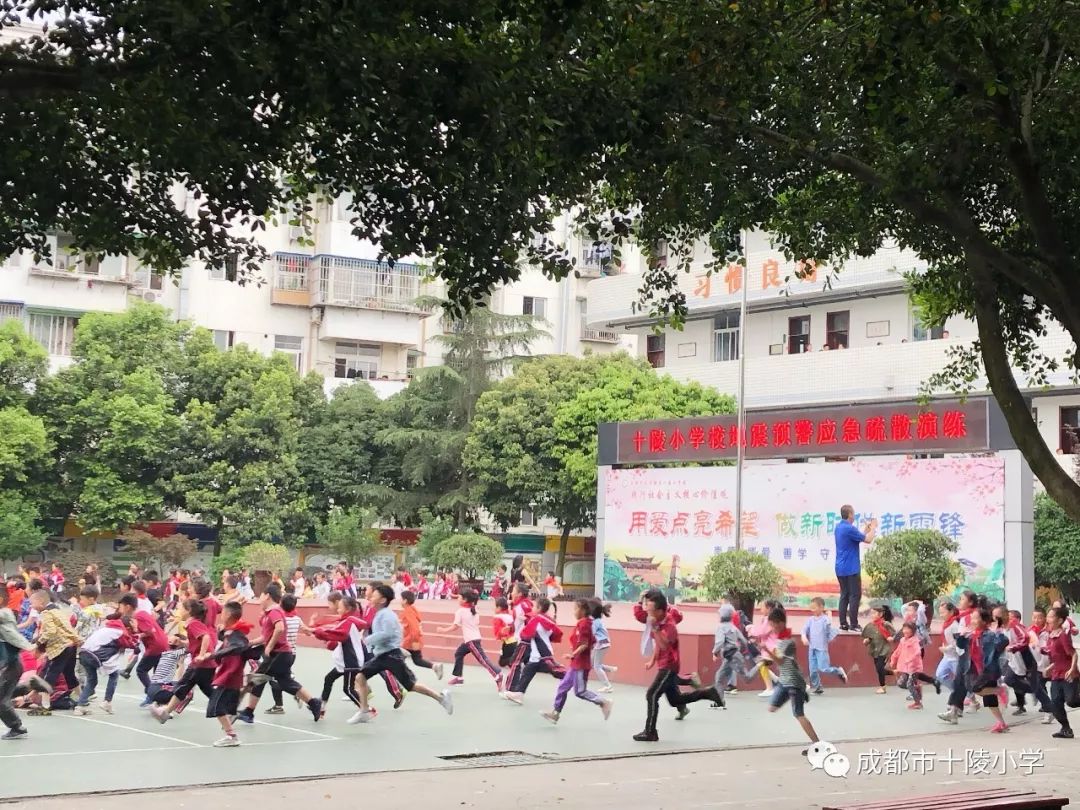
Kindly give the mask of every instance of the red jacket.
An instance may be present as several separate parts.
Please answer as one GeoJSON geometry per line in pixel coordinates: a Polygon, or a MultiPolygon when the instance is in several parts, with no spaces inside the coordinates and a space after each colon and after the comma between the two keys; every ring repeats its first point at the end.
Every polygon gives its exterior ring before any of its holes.
{"type": "Polygon", "coordinates": [[[144,611],[136,611],[133,616],[136,627],[146,655],[160,655],[169,649],[168,637],[153,615],[144,611]]]}
{"type": "MultiPolygon", "coordinates": [[[[636,620],[641,623],[646,623],[648,616],[646,611],[639,602],[633,605],[633,613],[636,620]]],[[[682,623],[683,615],[675,606],[668,606],[667,619],[677,624],[682,623]]]]}
{"type": "Polygon", "coordinates": [[[561,628],[549,617],[545,614],[535,614],[527,623],[521,633],[520,639],[526,642],[531,640],[535,637],[538,627],[543,626],[550,631],[550,639],[552,643],[557,643],[561,641],[563,636],[561,628]]]}

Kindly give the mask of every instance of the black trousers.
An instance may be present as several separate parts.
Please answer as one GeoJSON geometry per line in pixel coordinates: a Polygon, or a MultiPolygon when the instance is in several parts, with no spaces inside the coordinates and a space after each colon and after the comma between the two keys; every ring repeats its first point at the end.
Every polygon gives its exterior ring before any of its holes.
{"type": "Polygon", "coordinates": [[[858,626],[858,614],[861,601],[862,591],[861,574],[857,573],[851,575],[837,576],[840,589],[838,609],[838,614],[841,625],[851,627],[858,626]]]}
{"type": "Polygon", "coordinates": [[[1061,724],[1062,730],[1070,731],[1071,727],[1068,718],[1066,708],[1066,681],[1060,680],[1051,680],[1050,685],[1051,705],[1054,718],[1061,724]]]}
{"type": "MultiPolygon", "coordinates": [[[[295,660],[295,654],[291,652],[277,652],[265,657],[256,672],[268,676],[283,692],[294,695],[303,688],[295,679],[292,672],[292,667],[295,660]]],[[[262,696],[266,683],[260,683],[252,687],[251,692],[257,699],[262,696]]]]}
{"type": "Polygon", "coordinates": [[[432,669],[433,665],[432,663],[423,658],[421,650],[408,650],[412,662],[418,667],[432,669]]]}
{"type": "Polygon", "coordinates": [[[76,673],[77,653],[77,647],[69,646],[62,651],[59,655],[48,661],[42,673],[43,679],[56,689],[60,676],[63,676],[66,686],[66,692],[54,691],[53,698],[72,692],[78,684],[76,673]]]}
{"type": "Polygon", "coordinates": [[[720,697],[715,687],[711,687],[685,692],[680,691],[678,685],[678,673],[672,670],[660,669],[646,692],[647,711],[645,732],[655,732],[660,698],[664,696],[672,706],[677,707],[707,699],[716,702],[720,702],[720,697]]]}
{"type": "Polygon", "coordinates": [[[886,684],[886,662],[887,660],[885,656],[875,656],[873,659],[875,669],[880,687],[884,687],[886,684]]]}
{"type": "Polygon", "coordinates": [[[139,660],[135,670],[136,675],[143,687],[145,692],[149,692],[150,686],[150,675],[156,667],[160,660],[161,655],[148,655],[145,652],[139,660]]]}
{"type": "Polygon", "coordinates": [[[213,689],[212,683],[216,669],[208,667],[197,667],[190,664],[183,676],[178,683],[172,695],[180,701],[185,700],[197,686],[208,699],[212,693],[213,689]]]}
{"type": "Polygon", "coordinates": [[[560,680],[566,675],[566,669],[553,659],[545,657],[536,662],[528,663],[518,670],[519,674],[515,682],[507,691],[525,693],[537,673],[545,672],[560,680]]]}
{"type": "Polygon", "coordinates": [[[24,671],[19,656],[15,655],[12,661],[0,670],[0,721],[8,728],[12,730],[22,728],[22,722],[12,705],[13,694],[24,671]]]}

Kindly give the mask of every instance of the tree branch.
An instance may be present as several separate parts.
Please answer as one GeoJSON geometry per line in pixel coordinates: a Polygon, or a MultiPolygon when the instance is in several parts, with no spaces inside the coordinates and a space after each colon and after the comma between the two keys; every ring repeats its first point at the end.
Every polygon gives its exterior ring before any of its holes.
{"type": "Polygon", "coordinates": [[[1001,408],[1013,439],[1048,492],[1074,520],[1080,520],[1080,486],[1060,464],[1043,439],[1033,418],[1029,406],[1016,381],[1003,340],[998,298],[994,285],[992,271],[981,256],[971,253],[966,256],[975,289],[974,304],[980,349],[990,388],[1001,408]]]}

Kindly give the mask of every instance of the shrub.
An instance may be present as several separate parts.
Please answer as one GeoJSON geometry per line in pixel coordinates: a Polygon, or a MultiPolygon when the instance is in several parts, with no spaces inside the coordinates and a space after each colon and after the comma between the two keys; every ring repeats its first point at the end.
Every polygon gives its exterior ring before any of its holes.
{"type": "Polygon", "coordinates": [[[470,579],[485,578],[494,571],[501,561],[504,553],[504,548],[502,544],[483,534],[455,534],[439,543],[434,551],[434,563],[441,568],[454,570],[466,575],[470,579]]]}
{"type": "Polygon", "coordinates": [[[1054,587],[1072,603],[1080,598],[1080,524],[1072,520],[1058,504],[1047,494],[1041,493],[1035,497],[1034,522],[1034,560],[1035,580],[1037,585],[1054,587]]]}
{"type": "Polygon", "coordinates": [[[897,597],[904,601],[918,599],[930,604],[963,579],[963,568],[955,558],[959,548],[958,543],[937,530],[907,529],[890,533],[874,541],[864,556],[863,568],[870,581],[869,595],[881,597],[897,597]]]}
{"type": "Polygon", "coordinates": [[[293,566],[292,554],[287,546],[259,541],[249,545],[242,550],[242,558],[246,567],[251,571],[264,571],[273,574],[283,574],[293,566]]]}
{"type": "Polygon", "coordinates": [[[749,615],[753,614],[754,606],[763,599],[779,597],[783,594],[785,582],[782,572],[772,563],[762,555],[745,550],[732,550],[714,554],[707,563],[702,583],[705,593],[710,600],[728,599],[735,607],[749,615]]]}

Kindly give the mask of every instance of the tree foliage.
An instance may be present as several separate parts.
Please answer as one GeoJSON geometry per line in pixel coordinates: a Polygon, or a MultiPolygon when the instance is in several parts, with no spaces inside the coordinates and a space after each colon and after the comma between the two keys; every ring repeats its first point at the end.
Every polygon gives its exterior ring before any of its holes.
{"type": "Polygon", "coordinates": [[[141,569],[156,568],[160,571],[178,567],[186,560],[195,554],[197,550],[196,542],[183,533],[175,533],[162,537],[156,537],[143,530],[129,528],[120,534],[119,539],[125,543],[125,550],[134,557],[141,569]]]}
{"type": "Polygon", "coordinates": [[[495,570],[502,559],[504,552],[502,544],[483,534],[475,533],[455,534],[438,544],[434,553],[434,560],[439,568],[461,572],[471,579],[484,578],[495,570]]]}
{"type": "Polygon", "coordinates": [[[251,571],[267,572],[280,575],[292,566],[292,556],[288,548],[279,544],[261,541],[255,541],[244,548],[241,555],[245,566],[251,571]]]}
{"type": "Polygon", "coordinates": [[[1036,585],[1055,587],[1072,603],[1080,598],[1080,525],[1067,514],[1064,509],[1045,493],[1038,493],[1035,499],[1034,522],[1034,565],[1036,585]]]}
{"type": "Polygon", "coordinates": [[[345,561],[351,567],[370,559],[384,549],[380,536],[380,531],[376,527],[377,515],[374,509],[355,508],[345,509],[339,506],[335,506],[330,509],[325,521],[318,526],[317,537],[319,545],[336,558],[345,561]]]}
{"type": "Polygon", "coordinates": [[[740,610],[752,615],[754,607],[758,602],[767,598],[780,597],[783,593],[786,582],[780,570],[763,555],[740,549],[721,552],[712,556],[706,565],[702,580],[704,590],[710,600],[727,599],[740,610]]]}
{"type": "Polygon", "coordinates": [[[963,579],[963,570],[955,555],[960,551],[958,543],[939,531],[922,529],[907,529],[893,532],[876,540],[865,554],[862,567],[870,580],[869,592],[872,596],[897,597],[905,601],[917,599],[930,603],[963,579]]]}
{"type": "Polygon", "coordinates": [[[434,564],[437,546],[454,534],[453,520],[443,515],[433,515],[428,509],[421,512],[420,532],[416,548],[417,554],[425,561],[434,564]]]}

